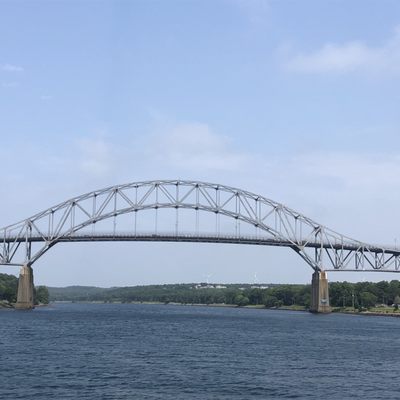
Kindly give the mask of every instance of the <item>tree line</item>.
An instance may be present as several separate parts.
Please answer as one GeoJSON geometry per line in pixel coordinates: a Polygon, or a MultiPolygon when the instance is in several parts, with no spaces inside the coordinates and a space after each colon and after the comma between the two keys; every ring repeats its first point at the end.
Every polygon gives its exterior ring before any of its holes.
{"type": "MultiPolygon", "coordinates": [[[[112,302],[152,302],[194,304],[229,304],[241,306],[252,305],[259,305],[269,307],[276,307],[296,305],[309,308],[311,303],[311,286],[298,284],[267,285],[269,287],[257,287],[247,284],[233,284],[221,286],[205,284],[177,284],[108,288],[76,286],[64,288],[48,288],[44,286],[35,286],[35,303],[46,304],[50,301],[89,301],[112,302]]],[[[350,282],[333,282],[329,283],[330,303],[332,307],[370,308],[378,305],[395,306],[400,304],[400,282],[396,280],[389,281],[348,283],[350,282]]],[[[0,274],[0,301],[15,303],[17,299],[18,280],[14,275],[0,274]]]]}
{"type": "MultiPolygon", "coordinates": [[[[193,304],[231,304],[240,306],[253,305],[260,305],[268,307],[276,307],[297,305],[309,308],[311,304],[311,286],[296,284],[270,285],[266,288],[254,287],[254,285],[239,284],[225,285],[221,288],[206,284],[199,285],[192,284],[154,285],[112,288],[82,287],[77,286],[65,288],[49,288],[50,301],[86,301],[119,302],[127,303],[132,302],[153,302],[193,304]]],[[[339,307],[369,308],[378,305],[385,305],[389,306],[400,303],[400,283],[397,279],[389,282],[383,281],[377,283],[367,282],[352,283],[346,282],[333,282],[329,285],[331,306],[339,307]]]]}

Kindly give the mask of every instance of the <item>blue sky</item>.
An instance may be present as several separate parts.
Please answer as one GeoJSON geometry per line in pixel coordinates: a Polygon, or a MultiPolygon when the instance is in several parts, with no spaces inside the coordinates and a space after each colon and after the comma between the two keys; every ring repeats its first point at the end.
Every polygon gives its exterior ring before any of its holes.
{"type": "MultiPolygon", "coordinates": [[[[108,185],[146,179],[185,178],[218,182],[250,190],[286,204],[336,230],[361,240],[393,245],[398,233],[400,194],[400,3],[396,1],[270,1],[266,0],[136,1],[11,1],[0,1],[0,131],[3,165],[0,225],[7,225],[75,195],[108,185]]],[[[105,286],[144,283],[201,281],[210,272],[216,281],[251,282],[256,271],[259,280],[270,282],[307,282],[311,271],[300,259],[284,250],[201,245],[91,244],[56,248],[35,265],[36,282],[52,285],[93,284],[105,286]],[[132,250],[147,268],[129,266],[132,250]]],[[[337,274],[332,279],[362,279],[359,275],[337,274]]],[[[367,274],[363,279],[382,279],[367,274]]]]}

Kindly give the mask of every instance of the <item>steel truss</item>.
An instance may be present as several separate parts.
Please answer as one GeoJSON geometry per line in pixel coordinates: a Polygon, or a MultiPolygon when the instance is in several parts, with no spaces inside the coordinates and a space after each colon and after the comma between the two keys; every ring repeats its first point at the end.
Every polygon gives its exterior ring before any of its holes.
{"type": "Polygon", "coordinates": [[[193,181],[175,180],[158,180],[132,183],[110,187],[81,195],[54,206],[18,223],[0,229],[0,265],[31,265],[57,243],[71,241],[170,241],[193,242],[236,243],[291,247],[315,270],[363,270],[400,272],[400,251],[365,243],[349,238],[315,222],[309,218],[281,204],[256,194],[224,185],[193,181]],[[125,214],[167,208],[176,209],[176,228],[174,232],[159,233],[156,226],[154,231],[144,234],[136,231],[136,227],[128,232],[118,231],[115,222],[113,231],[101,234],[85,232],[88,228],[103,220],[116,218],[125,214]],[[196,222],[199,217],[199,211],[215,214],[217,222],[220,215],[234,219],[237,225],[240,221],[256,227],[260,234],[253,237],[242,234],[238,228],[234,235],[221,235],[216,224],[216,232],[201,235],[197,229],[193,232],[180,232],[178,228],[179,209],[189,209],[196,213],[196,222]],[[39,244],[39,248],[33,249],[33,244],[39,244]]]}

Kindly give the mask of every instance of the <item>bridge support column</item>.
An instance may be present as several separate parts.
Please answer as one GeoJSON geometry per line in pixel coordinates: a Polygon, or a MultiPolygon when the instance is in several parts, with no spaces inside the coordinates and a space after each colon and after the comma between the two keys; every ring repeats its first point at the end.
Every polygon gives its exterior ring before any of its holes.
{"type": "Polygon", "coordinates": [[[15,306],[16,309],[29,310],[34,308],[34,294],[33,273],[33,269],[29,266],[25,265],[21,267],[18,284],[17,302],[15,306]]]}
{"type": "Polygon", "coordinates": [[[329,302],[329,292],[327,274],[325,271],[315,271],[312,276],[312,290],[311,305],[310,312],[317,313],[331,313],[331,308],[329,302]]]}

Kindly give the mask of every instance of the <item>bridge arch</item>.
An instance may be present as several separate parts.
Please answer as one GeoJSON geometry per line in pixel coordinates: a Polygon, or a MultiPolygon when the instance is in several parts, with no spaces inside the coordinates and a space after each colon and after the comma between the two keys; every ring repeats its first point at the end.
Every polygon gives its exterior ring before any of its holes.
{"type": "Polygon", "coordinates": [[[20,222],[0,229],[0,265],[23,265],[30,266],[58,242],[73,241],[120,240],[184,241],[253,244],[288,247],[294,250],[317,272],[326,269],[341,270],[348,269],[361,270],[368,269],[395,272],[399,272],[399,251],[367,244],[347,237],[324,226],[282,204],[248,191],[224,185],[197,181],[179,180],[153,180],[117,185],[94,191],[69,199],[20,222]],[[188,209],[196,212],[201,211],[227,217],[256,227],[262,233],[253,238],[237,232],[228,236],[217,233],[204,236],[195,231],[185,235],[177,230],[168,234],[151,233],[147,235],[141,235],[136,232],[122,233],[115,230],[101,235],[90,234],[88,229],[102,221],[119,217],[126,214],[159,209],[188,209]]]}

